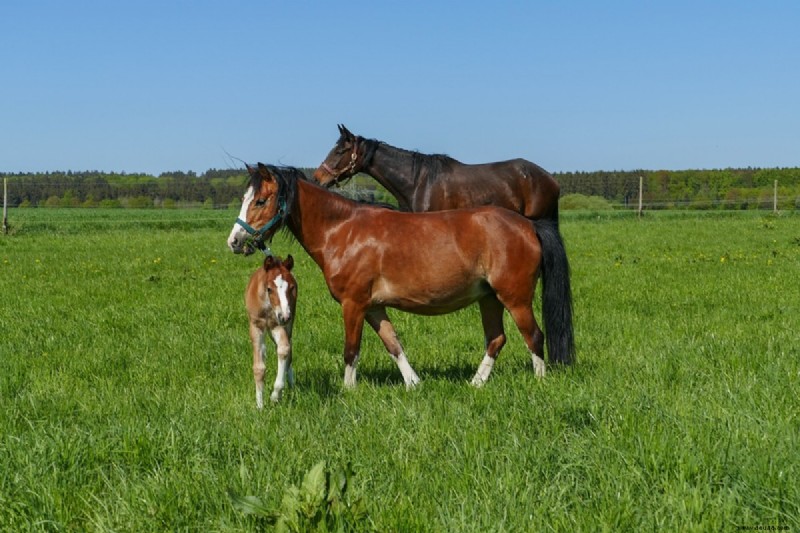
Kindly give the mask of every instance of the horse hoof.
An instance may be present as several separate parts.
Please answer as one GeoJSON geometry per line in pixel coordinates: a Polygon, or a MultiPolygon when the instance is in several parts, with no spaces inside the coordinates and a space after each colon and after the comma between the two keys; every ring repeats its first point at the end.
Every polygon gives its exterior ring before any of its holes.
{"type": "Polygon", "coordinates": [[[281,391],[276,390],[275,392],[274,390],[270,396],[270,400],[274,403],[278,403],[281,399],[282,395],[281,391]]]}

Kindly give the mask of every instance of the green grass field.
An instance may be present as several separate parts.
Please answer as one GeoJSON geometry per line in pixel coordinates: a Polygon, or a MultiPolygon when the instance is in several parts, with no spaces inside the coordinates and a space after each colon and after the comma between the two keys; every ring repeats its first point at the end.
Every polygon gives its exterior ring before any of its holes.
{"type": "MultiPolygon", "coordinates": [[[[477,308],[434,319],[393,313],[395,324],[422,385],[406,392],[400,374],[371,330],[365,332],[357,389],[343,391],[342,319],[318,269],[296,243],[280,235],[271,248],[280,255],[294,254],[300,291],[294,342],[296,387],[285,392],[283,403],[256,411],[243,294],[250,273],[260,265],[260,257],[233,256],[224,245],[236,212],[220,211],[18,209],[10,211],[11,235],[0,237],[0,531],[249,531],[268,527],[264,518],[242,514],[228,494],[257,496],[271,509],[279,510],[283,496],[320,459],[336,469],[351,462],[355,476],[348,491],[366,504],[367,518],[348,529],[392,531],[736,531],[739,527],[774,526],[800,531],[800,215],[755,213],[656,213],[639,220],[626,213],[566,213],[561,220],[572,268],[578,364],[537,381],[519,335],[507,319],[508,342],[487,385],[478,391],[468,384],[482,357],[483,340],[477,308]]],[[[267,383],[274,379],[275,359],[271,346],[267,383]]]]}

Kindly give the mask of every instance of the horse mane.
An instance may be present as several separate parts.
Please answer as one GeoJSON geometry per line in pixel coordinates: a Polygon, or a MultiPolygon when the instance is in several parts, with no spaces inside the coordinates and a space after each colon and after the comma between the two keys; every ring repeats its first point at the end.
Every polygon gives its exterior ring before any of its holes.
{"type": "Polygon", "coordinates": [[[453,158],[444,154],[423,154],[416,151],[412,151],[412,173],[416,178],[420,177],[424,172],[430,182],[437,180],[440,174],[453,168],[454,163],[459,163],[453,158]]]}
{"type": "MultiPolygon", "coordinates": [[[[285,207],[283,214],[279,221],[278,225],[282,231],[287,232],[291,235],[287,227],[287,223],[291,214],[297,195],[297,181],[300,179],[308,181],[308,179],[302,171],[297,168],[288,166],[281,166],[265,164],[265,166],[271,175],[275,176],[278,183],[278,195],[279,201],[283,200],[285,207]]],[[[259,172],[253,172],[250,177],[249,186],[253,186],[254,190],[260,190],[263,180],[259,172]]]]}
{"type": "Polygon", "coordinates": [[[459,161],[445,154],[424,154],[418,151],[404,149],[390,145],[382,141],[374,139],[366,139],[359,136],[359,141],[364,143],[366,147],[365,155],[363,161],[363,165],[366,166],[370,163],[375,153],[380,146],[383,146],[410,156],[412,163],[411,173],[416,181],[421,175],[425,174],[429,180],[436,180],[442,172],[450,171],[459,161]]]}

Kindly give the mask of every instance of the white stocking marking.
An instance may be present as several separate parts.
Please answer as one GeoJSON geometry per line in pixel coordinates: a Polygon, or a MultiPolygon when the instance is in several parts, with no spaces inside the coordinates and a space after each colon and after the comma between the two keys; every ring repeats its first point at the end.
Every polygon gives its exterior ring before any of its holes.
{"type": "Polygon", "coordinates": [[[344,379],[344,386],[347,388],[354,388],[356,385],[356,367],[359,356],[357,353],[352,363],[353,364],[346,364],[345,368],[344,379]]]}
{"type": "Polygon", "coordinates": [[[472,385],[476,387],[480,387],[485,384],[488,379],[494,365],[495,359],[491,357],[486,353],[476,373],[471,382],[472,385]]]}
{"type": "Polygon", "coordinates": [[[274,384],[273,391],[270,397],[271,401],[278,402],[282,396],[282,392],[285,387],[287,374],[290,369],[290,341],[286,331],[281,325],[272,329],[271,333],[276,345],[277,351],[277,367],[276,378],[274,384]]]}
{"type": "Polygon", "coordinates": [[[419,377],[410,365],[404,352],[401,351],[396,360],[397,365],[403,377],[407,389],[414,388],[420,381],[419,377]]]}
{"type": "Polygon", "coordinates": [[[531,352],[533,368],[536,376],[539,377],[544,377],[546,374],[546,366],[544,360],[535,353],[531,352]]]}

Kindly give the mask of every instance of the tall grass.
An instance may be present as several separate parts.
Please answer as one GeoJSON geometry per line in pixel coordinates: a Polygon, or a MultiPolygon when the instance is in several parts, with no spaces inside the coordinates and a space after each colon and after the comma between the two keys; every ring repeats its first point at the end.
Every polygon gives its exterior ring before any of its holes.
{"type": "Polygon", "coordinates": [[[366,331],[356,391],[342,390],[342,327],[339,308],[329,296],[320,272],[298,245],[280,235],[272,247],[277,254],[294,254],[300,291],[294,343],[297,383],[280,404],[256,411],[242,290],[261,258],[234,256],[224,246],[235,213],[222,211],[168,211],[12,210],[13,234],[0,239],[0,530],[242,531],[266,527],[257,517],[239,513],[227,494],[255,495],[276,510],[285,492],[321,460],[335,468],[351,463],[355,475],[350,492],[366,504],[370,526],[379,531],[720,530],[762,525],[800,528],[798,384],[800,380],[800,219],[796,216],[667,214],[636,219],[604,213],[561,216],[572,267],[578,362],[537,381],[512,321],[505,321],[510,339],[487,386],[478,391],[467,384],[483,353],[477,308],[438,318],[391,314],[422,385],[409,393],[376,336],[366,331]]]}

